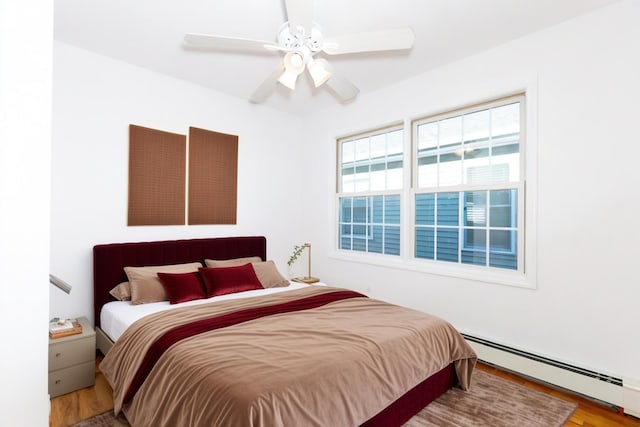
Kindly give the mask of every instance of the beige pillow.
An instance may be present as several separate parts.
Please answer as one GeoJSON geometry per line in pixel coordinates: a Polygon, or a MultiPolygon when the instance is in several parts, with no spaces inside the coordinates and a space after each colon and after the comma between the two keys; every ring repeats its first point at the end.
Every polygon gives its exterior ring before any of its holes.
{"type": "Polygon", "coordinates": [[[145,267],[125,267],[124,270],[129,280],[131,289],[131,300],[132,304],[140,304],[163,301],[167,301],[168,297],[157,275],[158,272],[173,273],[181,273],[196,272],[202,265],[199,261],[192,263],[145,267]]]}
{"type": "Polygon", "coordinates": [[[240,266],[249,263],[253,263],[262,262],[262,259],[258,256],[254,256],[252,257],[247,257],[239,258],[224,260],[217,260],[205,259],[205,263],[206,267],[211,267],[215,268],[224,267],[240,266]]]}
{"type": "Polygon", "coordinates": [[[109,292],[116,300],[121,301],[127,301],[131,300],[131,288],[129,282],[122,282],[115,287],[109,292]]]}
{"type": "Polygon", "coordinates": [[[289,285],[289,281],[283,276],[279,272],[273,260],[269,260],[265,262],[258,262],[252,263],[256,275],[264,288],[283,287],[289,285]]]}

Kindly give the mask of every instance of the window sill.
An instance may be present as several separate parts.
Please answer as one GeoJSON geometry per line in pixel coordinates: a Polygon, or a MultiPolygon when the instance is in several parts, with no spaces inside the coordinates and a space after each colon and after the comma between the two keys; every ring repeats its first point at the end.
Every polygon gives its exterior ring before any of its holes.
{"type": "Polygon", "coordinates": [[[375,265],[393,269],[410,271],[469,280],[471,281],[530,289],[536,289],[535,275],[506,270],[468,265],[416,259],[406,259],[400,256],[365,253],[357,253],[339,250],[329,252],[329,258],[342,261],[375,265]]]}

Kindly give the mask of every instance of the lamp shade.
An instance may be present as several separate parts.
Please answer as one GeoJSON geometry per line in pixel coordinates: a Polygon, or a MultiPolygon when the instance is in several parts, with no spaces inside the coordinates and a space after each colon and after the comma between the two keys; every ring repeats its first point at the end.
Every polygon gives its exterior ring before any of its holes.
{"type": "Polygon", "coordinates": [[[285,70],[278,80],[282,84],[292,90],[295,89],[295,84],[298,76],[304,71],[305,65],[305,61],[303,55],[299,52],[289,52],[285,55],[284,62],[285,70]]]}
{"type": "Polygon", "coordinates": [[[331,76],[331,74],[324,65],[327,64],[327,60],[321,59],[315,60],[311,57],[307,65],[308,70],[313,80],[315,87],[318,87],[325,83],[331,76]]]}
{"type": "Polygon", "coordinates": [[[285,70],[281,76],[279,77],[278,81],[286,87],[292,90],[294,90],[298,74],[288,71],[290,70],[285,70]]]}
{"type": "Polygon", "coordinates": [[[49,278],[50,283],[54,285],[54,286],[68,294],[70,293],[72,288],[70,285],[59,278],[51,274],[50,273],[49,278]]]}

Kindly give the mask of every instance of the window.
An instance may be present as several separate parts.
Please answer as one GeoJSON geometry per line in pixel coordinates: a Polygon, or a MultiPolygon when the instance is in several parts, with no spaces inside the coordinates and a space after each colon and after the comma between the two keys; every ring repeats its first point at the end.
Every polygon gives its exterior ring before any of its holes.
{"type": "Polygon", "coordinates": [[[521,151],[521,122],[524,96],[520,96],[480,106],[414,122],[415,172],[414,179],[415,221],[414,228],[415,258],[522,271],[523,267],[521,256],[524,240],[519,218],[523,208],[524,193],[521,151]]]}
{"type": "Polygon", "coordinates": [[[404,179],[403,158],[404,135],[402,127],[394,127],[343,139],[338,141],[338,170],[339,248],[343,250],[391,255],[400,255],[401,241],[401,194],[404,179]]]}
{"type": "Polygon", "coordinates": [[[536,138],[536,87],[533,81],[528,83],[526,94],[511,96],[414,120],[408,126],[403,124],[339,139],[337,143],[336,204],[335,256],[354,261],[491,283],[535,288],[535,242],[536,152],[532,147],[536,138]],[[411,130],[410,145],[405,134],[411,130]]]}

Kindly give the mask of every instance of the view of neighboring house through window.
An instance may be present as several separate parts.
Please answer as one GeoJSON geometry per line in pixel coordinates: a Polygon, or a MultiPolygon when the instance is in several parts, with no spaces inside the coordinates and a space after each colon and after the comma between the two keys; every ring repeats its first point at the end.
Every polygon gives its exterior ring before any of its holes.
{"type": "Polygon", "coordinates": [[[338,168],[339,248],[345,250],[393,255],[399,255],[401,244],[400,216],[401,206],[401,193],[403,186],[403,146],[404,142],[403,129],[399,127],[393,127],[350,138],[346,138],[338,141],[338,168]]]}
{"type": "Polygon", "coordinates": [[[524,188],[521,155],[521,137],[524,97],[520,96],[417,121],[413,124],[415,167],[414,179],[415,215],[414,233],[416,258],[517,270],[522,270],[521,255],[524,240],[519,213],[523,211],[524,188]]]}

